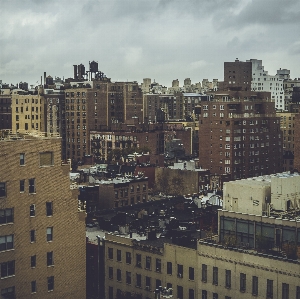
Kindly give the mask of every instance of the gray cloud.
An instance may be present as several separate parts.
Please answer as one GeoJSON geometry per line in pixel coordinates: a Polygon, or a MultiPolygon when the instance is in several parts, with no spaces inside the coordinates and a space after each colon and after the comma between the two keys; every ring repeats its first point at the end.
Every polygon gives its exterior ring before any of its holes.
{"type": "Polygon", "coordinates": [[[223,78],[223,61],[233,61],[237,56],[242,60],[253,58],[262,59],[266,70],[275,71],[280,67],[291,68],[292,76],[300,76],[292,73],[300,69],[300,62],[294,58],[299,52],[299,32],[299,5],[297,0],[282,1],[274,0],[227,0],[138,0],[95,0],[57,1],[32,0],[28,1],[13,0],[1,2],[0,34],[0,79],[9,83],[16,83],[22,80],[34,84],[45,71],[53,76],[68,77],[72,76],[72,65],[82,63],[88,67],[88,60],[97,60],[102,71],[114,80],[136,80],[140,82],[143,77],[151,77],[166,85],[170,85],[172,80],[178,78],[182,82],[185,77],[190,77],[194,83],[206,78],[223,78]]]}

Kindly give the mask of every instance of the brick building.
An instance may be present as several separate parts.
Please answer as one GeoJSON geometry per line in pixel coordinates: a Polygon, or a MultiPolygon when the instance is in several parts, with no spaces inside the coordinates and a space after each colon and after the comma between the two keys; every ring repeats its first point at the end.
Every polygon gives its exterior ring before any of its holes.
{"type": "Polygon", "coordinates": [[[0,177],[0,245],[1,283],[0,284],[1,298],[14,298],[19,299],[35,297],[42,298],[85,298],[85,212],[78,212],[78,204],[75,196],[70,191],[68,174],[70,165],[61,165],[61,138],[26,135],[8,135],[3,133],[0,143],[1,150],[0,163],[1,170],[0,177]]]}
{"type": "Polygon", "coordinates": [[[11,101],[11,96],[10,89],[1,89],[0,87],[0,129],[12,129],[12,120],[11,101]]]}
{"type": "Polygon", "coordinates": [[[213,100],[202,105],[201,112],[199,130],[199,162],[201,167],[209,169],[211,173],[222,174],[226,173],[231,175],[231,179],[237,179],[280,172],[282,171],[282,134],[280,130],[280,119],[276,116],[274,104],[269,97],[269,93],[257,92],[234,92],[233,91],[220,94],[216,93],[213,100]]]}

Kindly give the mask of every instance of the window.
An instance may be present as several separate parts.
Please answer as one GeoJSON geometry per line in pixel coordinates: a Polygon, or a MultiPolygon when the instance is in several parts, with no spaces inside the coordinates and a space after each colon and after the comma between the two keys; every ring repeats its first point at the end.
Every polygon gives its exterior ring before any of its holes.
{"type": "Polygon", "coordinates": [[[36,281],[31,281],[31,293],[36,293],[36,281]]]}
{"type": "Polygon", "coordinates": [[[108,270],[108,277],[109,279],[113,279],[113,267],[109,267],[108,270]]]}
{"type": "Polygon", "coordinates": [[[188,299],[195,299],[194,289],[189,289],[189,295],[188,299]]]}
{"type": "Polygon", "coordinates": [[[231,288],[231,270],[225,270],[225,287],[227,288],[231,288]]]}
{"type": "Polygon", "coordinates": [[[117,261],[121,262],[121,250],[117,249],[117,261]]]}
{"type": "Polygon", "coordinates": [[[206,290],[202,290],[202,299],[207,299],[208,298],[207,295],[207,291],[206,290]]]}
{"type": "Polygon", "coordinates": [[[126,271],[126,284],[131,284],[131,272],[126,271]]]}
{"type": "Polygon", "coordinates": [[[53,291],[54,289],[54,276],[51,276],[47,278],[48,286],[48,291],[53,291]]]}
{"type": "Polygon", "coordinates": [[[36,193],[35,184],[35,179],[33,178],[31,179],[29,179],[29,192],[30,194],[35,193],[36,193]]]}
{"type": "Polygon", "coordinates": [[[3,278],[15,275],[15,261],[9,261],[7,262],[1,263],[1,270],[0,277],[3,278]]]}
{"type": "Polygon", "coordinates": [[[183,276],[183,265],[178,264],[177,267],[177,276],[180,278],[184,277],[183,276]]]}
{"type": "Polygon", "coordinates": [[[167,274],[173,275],[172,274],[172,263],[171,262],[167,262],[167,274]]]}
{"type": "Polygon", "coordinates": [[[289,284],[283,283],[282,284],[282,299],[289,299],[289,284]]]}
{"type": "Polygon", "coordinates": [[[231,299],[231,297],[229,296],[225,296],[225,299],[231,299]]]}
{"type": "Polygon", "coordinates": [[[300,299],[300,286],[297,286],[296,289],[296,299],[300,299]]]}
{"type": "Polygon", "coordinates": [[[25,153],[20,153],[20,157],[19,155],[20,159],[20,165],[25,165],[25,153]]]}
{"type": "Polygon", "coordinates": [[[1,297],[4,298],[15,298],[15,288],[14,286],[12,287],[1,289],[1,297]]]}
{"type": "Polygon", "coordinates": [[[146,290],[151,290],[151,278],[147,276],[146,276],[145,280],[146,284],[145,282],[146,288],[145,286],[146,290]]]}
{"type": "Polygon", "coordinates": [[[177,298],[182,299],[183,299],[183,287],[181,286],[177,286],[177,298]]]}
{"type": "Polygon", "coordinates": [[[246,290],[246,274],[242,273],[240,273],[240,290],[241,292],[245,292],[246,290]]]}
{"type": "Polygon", "coordinates": [[[273,280],[269,279],[267,279],[267,299],[272,299],[273,297],[273,280]]]}
{"type": "Polygon", "coordinates": [[[161,272],[161,259],[156,259],[156,272],[161,272]]]}
{"type": "Polygon", "coordinates": [[[30,205],[30,217],[34,217],[35,215],[35,204],[31,204],[33,205],[30,205]]]}
{"type": "Polygon", "coordinates": [[[0,197],[6,197],[6,183],[4,182],[0,182],[0,197]]]}
{"type": "Polygon", "coordinates": [[[252,279],[252,294],[253,296],[257,296],[258,294],[258,278],[257,276],[253,276],[252,279]]]}
{"type": "Polygon", "coordinates": [[[214,285],[218,285],[218,268],[217,267],[213,267],[213,283],[214,285]]]}
{"type": "Polygon", "coordinates": [[[203,264],[202,265],[202,280],[201,278],[202,282],[207,282],[207,265],[203,264]]]}
{"type": "Polygon", "coordinates": [[[131,253],[130,252],[126,252],[126,264],[131,264],[131,253]]]}
{"type": "Polygon", "coordinates": [[[31,230],[30,233],[30,242],[35,242],[36,238],[35,234],[35,230],[31,230]]]}
{"type": "Polygon", "coordinates": [[[136,267],[137,267],[141,268],[141,254],[136,254],[136,267]]]}
{"type": "Polygon", "coordinates": [[[48,242],[53,240],[53,227],[47,227],[46,233],[47,237],[47,240],[48,242]]]}
{"type": "Polygon", "coordinates": [[[117,269],[117,281],[121,281],[121,270],[119,269],[117,269]]]}
{"type": "Polygon", "coordinates": [[[149,270],[151,269],[151,257],[147,256],[146,257],[146,263],[145,268],[149,270]]]}
{"type": "Polygon", "coordinates": [[[43,152],[39,154],[40,158],[40,166],[49,166],[54,165],[54,161],[53,156],[54,158],[53,152],[43,152]]]}
{"type": "Polygon", "coordinates": [[[213,297],[211,298],[215,299],[218,299],[218,293],[213,293],[213,297]]]}
{"type": "Polygon", "coordinates": [[[20,192],[24,192],[25,190],[25,180],[20,180],[20,192]]]}
{"type": "Polygon", "coordinates": [[[189,280],[194,280],[194,268],[193,267],[189,267],[189,280]]]}
{"type": "Polygon", "coordinates": [[[53,214],[53,203],[51,202],[46,202],[46,216],[52,216],[53,214]]]}
{"type": "Polygon", "coordinates": [[[31,261],[31,266],[32,268],[36,267],[36,255],[32,255],[34,256],[31,256],[31,260],[30,263],[31,261]]]}
{"type": "Polygon", "coordinates": [[[52,250],[51,252],[47,252],[47,266],[53,266],[54,265],[53,252],[52,250]]]}
{"type": "Polygon", "coordinates": [[[108,257],[109,259],[113,259],[113,248],[108,248],[108,257]]]}
{"type": "Polygon", "coordinates": [[[11,208],[9,209],[4,209],[0,210],[0,224],[12,223],[13,221],[13,209],[11,208]]]}
{"type": "Polygon", "coordinates": [[[136,287],[142,288],[140,287],[142,287],[141,282],[141,274],[136,274],[136,287]]]}

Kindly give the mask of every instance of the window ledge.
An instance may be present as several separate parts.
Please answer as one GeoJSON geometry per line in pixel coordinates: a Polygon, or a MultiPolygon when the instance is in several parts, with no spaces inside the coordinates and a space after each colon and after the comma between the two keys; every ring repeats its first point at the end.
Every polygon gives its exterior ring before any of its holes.
{"type": "Polygon", "coordinates": [[[9,223],[4,223],[0,224],[0,228],[2,226],[8,225],[11,225],[15,223],[13,222],[7,222],[9,223]]]}
{"type": "Polygon", "coordinates": [[[2,280],[13,277],[15,277],[15,274],[11,275],[3,277],[0,278],[2,280]]]}

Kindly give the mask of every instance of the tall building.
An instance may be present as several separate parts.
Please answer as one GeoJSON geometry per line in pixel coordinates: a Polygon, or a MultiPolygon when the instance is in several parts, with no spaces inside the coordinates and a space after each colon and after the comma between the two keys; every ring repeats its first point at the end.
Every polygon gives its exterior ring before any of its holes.
{"type": "MultiPolygon", "coordinates": [[[[61,163],[61,139],[56,137],[45,137],[41,133],[37,136],[17,134],[11,135],[2,130],[0,144],[1,151],[0,160],[1,171],[0,176],[0,253],[1,275],[0,286],[1,298],[14,298],[19,299],[35,297],[40,298],[85,298],[85,212],[78,212],[78,202],[75,194],[71,193],[69,179],[69,165],[61,163]]],[[[29,103],[22,102],[24,107],[29,103]]]]}
{"type": "Polygon", "coordinates": [[[90,130],[94,130],[109,129],[113,123],[124,123],[136,120],[142,123],[143,117],[143,101],[142,94],[137,82],[113,82],[106,78],[97,78],[84,83],[81,82],[73,84],[73,87],[65,90],[66,144],[66,157],[78,161],[83,160],[86,155],[91,155],[89,141],[90,137],[90,130]]]}
{"type": "Polygon", "coordinates": [[[11,101],[11,92],[9,88],[3,89],[0,88],[0,129],[11,129],[12,127],[12,120],[11,101]]]}
{"type": "Polygon", "coordinates": [[[281,172],[282,168],[282,135],[280,129],[280,119],[276,116],[274,104],[270,98],[270,93],[255,93],[250,91],[236,92],[232,92],[215,93],[212,101],[205,102],[201,105],[201,109],[199,129],[199,163],[202,168],[209,169],[211,173],[222,174],[226,173],[231,175],[231,179],[237,179],[244,178],[266,174],[281,172]]]}

